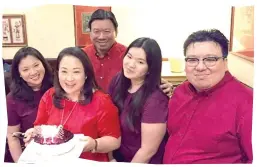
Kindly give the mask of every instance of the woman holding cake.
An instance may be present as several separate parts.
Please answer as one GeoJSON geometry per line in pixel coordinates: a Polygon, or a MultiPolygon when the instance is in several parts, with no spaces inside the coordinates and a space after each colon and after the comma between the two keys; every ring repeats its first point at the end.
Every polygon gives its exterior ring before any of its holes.
{"type": "MultiPolygon", "coordinates": [[[[37,117],[34,123],[35,126],[44,125],[50,125],[63,126],[64,129],[76,134],[84,134],[84,140],[86,141],[83,152],[80,157],[81,158],[98,161],[109,161],[108,153],[120,147],[120,128],[118,114],[118,110],[113,103],[109,95],[103,93],[98,86],[96,82],[92,65],[87,55],[80,48],[74,47],[70,47],[62,50],[59,54],[57,60],[56,75],[54,87],[48,90],[43,96],[40,102],[37,117]]],[[[26,132],[27,139],[24,141],[28,142],[33,134],[31,132],[35,132],[35,130],[30,130],[26,132]]]]}
{"type": "Polygon", "coordinates": [[[166,125],[168,110],[168,98],[159,87],[161,82],[162,57],[161,50],[158,44],[154,39],[146,38],[139,38],[132,42],[129,46],[125,53],[123,60],[123,69],[111,82],[109,91],[113,101],[119,109],[120,114],[121,132],[121,145],[119,149],[114,152],[114,158],[119,162],[145,163],[156,164],[161,164],[163,156],[165,144],[166,125]]]}
{"type": "Polygon", "coordinates": [[[43,95],[52,85],[52,78],[53,80],[51,69],[47,62],[42,55],[37,49],[30,47],[24,47],[17,51],[12,61],[11,73],[12,81],[10,89],[10,93],[6,96],[7,106],[8,123],[7,136],[8,145],[13,161],[17,162],[21,154],[24,147],[23,141],[13,136],[14,132],[24,132],[28,129],[33,127],[33,122],[35,121],[38,109],[38,105],[40,100],[43,95]]]}

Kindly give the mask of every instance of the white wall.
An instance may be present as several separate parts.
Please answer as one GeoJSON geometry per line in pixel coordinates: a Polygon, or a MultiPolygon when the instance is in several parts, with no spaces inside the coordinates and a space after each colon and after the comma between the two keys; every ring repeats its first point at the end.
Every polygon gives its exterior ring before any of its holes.
{"type": "Polygon", "coordinates": [[[229,54],[228,57],[228,66],[229,70],[237,79],[251,87],[255,86],[254,85],[253,81],[254,79],[254,64],[251,62],[240,57],[236,56],[232,54],[229,54]]]}
{"type": "Polygon", "coordinates": [[[163,57],[183,57],[183,44],[188,35],[194,31],[207,28],[216,28],[222,31],[229,40],[230,36],[230,29],[231,11],[231,7],[227,5],[217,7],[207,6],[200,6],[200,5],[192,7],[190,6],[181,6],[175,5],[173,6],[164,6],[160,8],[146,7],[136,7],[132,8],[122,7],[112,7],[112,10],[117,17],[119,25],[119,33],[117,39],[118,41],[127,45],[131,42],[137,37],[146,36],[156,39],[161,47],[163,53],[163,57]]]}
{"type": "MultiPolygon", "coordinates": [[[[128,45],[135,39],[139,37],[146,36],[156,39],[162,49],[163,57],[183,57],[183,43],[189,34],[197,30],[207,28],[219,28],[229,39],[230,35],[230,23],[231,7],[225,5],[224,7],[220,6],[219,9],[211,6],[201,7],[203,6],[194,6],[194,8],[183,6],[174,5],[160,8],[146,7],[134,7],[112,6],[112,12],[116,15],[119,26],[118,31],[117,41],[122,43],[128,45]]],[[[71,46],[75,45],[74,30],[74,18],[72,5],[67,5],[61,4],[59,5],[46,5],[23,9],[4,9],[4,14],[15,13],[22,13],[26,15],[27,30],[28,36],[28,44],[39,49],[45,57],[56,57],[57,53],[63,48],[67,46],[71,46]]],[[[3,48],[3,57],[8,58],[12,58],[14,54],[19,48],[3,48]]]]}
{"type": "MultiPolygon", "coordinates": [[[[43,5],[41,6],[34,6],[30,8],[16,9],[18,8],[10,9],[4,9],[3,14],[25,14],[27,34],[28,46],[34,47],[38,49],[46,58],[56,58],[59,52],[65,47],[71,46],[75,46],[75,40],[74,36],[75,32],[74,30],[74,26],[73,5],[43,5]]],[[[3,51],[3,57],[11,59],[20,47],[4,47],[2,53],[3,51]]]]}
{"type": "MultiPolygon", "coordinates": [[[[193,8],[190,6],[169,6],[160,8],[136,7],[112,7],[112,10],[116,16],[119,24],[119,31],[117,41],[122,43],[128,45],[135,39],[142,36],[147,36],[156,39],[162,49],[163,57],[176,57],[183,58],[183,44],[188,35],[195,31],[202,29],[217,28],[230,40],[231,6],[225,5],[223,6],[219,6],[219,8],[211,6],[194,6],[193,8]]],[[[233,75],[241,81],[253,88],[254,67],[253,63],[231,54],[228,57],[228,68],[233,75]]],[[[169,68],[164,70],[170,70],[169,68]]]]}
{"type": "MultiPolygon", "coordinates": [[[[217,28],[221,30],[229,40],[230,36],[230,25],[231,7],[226,5],[217,7],[209,6],[184,6],[174,5],[160,8],[146,7],[133,7],[112,6],[112,10],[116,16],[119,26],[118,31],[117,41],[126,45],[128,45],[135,39],[139,37],[146,36],[156,39],[162,49],[163,57],[183,57],[183,43],[189,34],[196,30],[208,28],[217,28]]],[[[73,5],[63,5],[50,5],[38,6],[30,8],[20,9],[4,9],[3,14],[25,14],[26,18],[28,38],[28,44],[40,50],[46,58],[51,58],[56,57],[59,51],[65,47],[75,45],[74,28],[74,24],[73,5]]],[[[253,67],[253,63],[232,55],[233,56],[229,56],[229,68],[236,77],[249,85],[253,85],[253,78],[254,72],[253,67]]],[[[3,58],[12,58],[19,47],[3,48],[3,58]]]]}

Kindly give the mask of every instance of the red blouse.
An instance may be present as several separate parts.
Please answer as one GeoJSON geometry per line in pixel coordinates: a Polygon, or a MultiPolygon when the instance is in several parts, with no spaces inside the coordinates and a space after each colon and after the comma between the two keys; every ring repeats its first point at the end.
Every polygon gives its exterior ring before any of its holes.
{"type": "MultiPolygon", "coordinates": [[[[95,139],[105,136],[111,136],[116,138],[120,138],[120,126],[119,121],[118,110],[112,102],[110,96],[99,91],[95,91],[93,95],[92,101],[90,104],[86,105],[77,104],[74,109],[72,113],[67,121],[64,125],[64,128],[70,131],[75,134],[84,134],[85,136],[89,136],[95,139]]],[[[34,123],[35,126],[44,124],[47,125],[60,125],[61,120],[62,116],[62,111],[64,111],[63,122],[65,122],[70,112],[76,103],[68,100],[63,100],[62,103],[65,103],[65,108],[64,110],[56,108],[53,103],[53,98],[54,88],[51,88],[44,94],[41,100],[39,105],[37,117],[34,123]]],[[[80,157],[85,159],[99,161],[109,161],[107,153],[99,153],[83,152],[80,157]]]]}

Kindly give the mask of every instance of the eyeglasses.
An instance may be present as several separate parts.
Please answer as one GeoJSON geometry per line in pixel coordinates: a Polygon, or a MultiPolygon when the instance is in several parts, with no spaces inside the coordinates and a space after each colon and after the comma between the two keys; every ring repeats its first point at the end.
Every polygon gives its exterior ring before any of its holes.
{"type": "Polygon", "coordinates": [[[192,67],[196,67],[199,63],[200,61],[204,61],[203,62],[206,67],[211,67],[216,65],[216,63],[219,59],[223,59],[223,60],[227,58],[221,57],[207,57],[200,60],[199,58],[185,58],[186,64],[187,65],[192,67]]]}

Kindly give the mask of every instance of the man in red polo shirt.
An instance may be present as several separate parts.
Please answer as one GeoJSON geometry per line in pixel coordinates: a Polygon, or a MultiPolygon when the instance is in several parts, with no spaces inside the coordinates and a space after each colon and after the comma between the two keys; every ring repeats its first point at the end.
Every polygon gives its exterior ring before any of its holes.
{"type": "Polygon", "coordinates": [[[168,126],[169,138],[165,148],[164,161],[165,164],[213,164],[242,163],[252,163],[253,158],[251,137],[252,131],[253,92],[253,89],[246,86],[232,76],[227,67],[228,41],[226,37],[218,30],[206,30],[195,32],[188,37],[184,44],[184,53],[186,62],[185,71],[188,80],[176,88],[169,102],[168,126]]]}
{"type": "MultiPolygon", "coordinates": [[[[89,57],[93,65],[97,81],[100,87],[105,91],[107,91],[109,86],[110,82],[117,72],[118,72],[122,69],[122,65],[123,57],[127,47],[119,43],[115,40],[117,33],[118,24],[114,14],[110,11],[106,11],[102,9],[98,9],[93,13],[89,22],[90,33],[90,37],[92,42],[92,44],[84,48],[83,49],[89,57]]],[[[170,95],[172,89],[172,85],[166,81],[162,79],[163,85],[162,83],[161,87],[166,94],[170,95]]]]}

